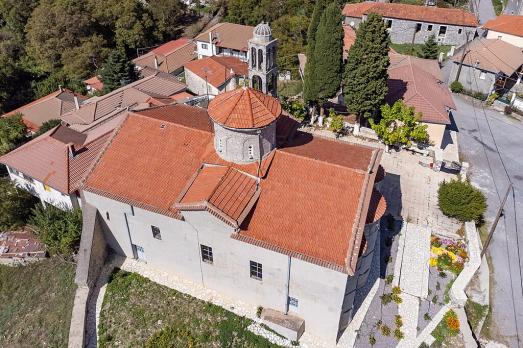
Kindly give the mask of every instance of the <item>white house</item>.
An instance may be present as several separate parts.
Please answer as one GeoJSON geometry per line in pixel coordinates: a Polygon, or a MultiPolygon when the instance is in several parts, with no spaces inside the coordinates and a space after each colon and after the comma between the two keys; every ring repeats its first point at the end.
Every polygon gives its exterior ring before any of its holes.
{"type": "Polygon", "coordinates": [[[130,112],[86,181],[83,193],[86,203],[98,210],[107,243],[118,254],[141,260],[162,271],[176,275],[256,307],[264,307],[262,317],[269,323],[268,312],[301,323],[292,339],[298,338],[303,330],[333,344],[351,320],[355,290],[365,284],[379,231],[379,219],[386,209],[385,201],[374,188],[382,150],[315,137],[297,130],[298,122],[284,115],[277,99],[250,88],[240,88],[216,96],[210,103],[208,110],[182,105],[171,105],[130,112]]]}
{"type": "Polygon", "coordinates": [[[495,18],[490,20],[483,25],[483,27],[486,31],[486,39],[498,39],[506,42],[510,44],[518,47],[523,48],[523,16],[507,15],[500,15],[495,18]]]}
{"type": "Polygon", "coordinates": [[[215,25],[206,31],[198,35],[195,39],[198,59],[218,55],[231,56],[236,57],[244,61],[248,61],[247,52],[247,42],[252,36],[254,27],[237,24],[223,22],[215,25]]]}

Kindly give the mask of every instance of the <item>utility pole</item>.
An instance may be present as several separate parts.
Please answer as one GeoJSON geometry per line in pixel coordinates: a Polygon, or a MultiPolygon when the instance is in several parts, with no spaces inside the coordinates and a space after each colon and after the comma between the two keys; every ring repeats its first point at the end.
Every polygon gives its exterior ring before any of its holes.
{"type": "Polygon", "coordinates": [[[458,81],[459,79],[462,68],[463,63],[466,56],[470,51],[471,50],[467,50],[469,42],[469,38],[470,32],[468,31],[466,31],[466,43],[465,43],[462,57],[461,57],[456,76],[455,81],[458,81]]]}
{"type": "Polygon", "coordinates": [[[502,213],[504,205],[505,205],[508,195],[512,188],[512,184],[510,183],[508,184],[507,190],[501,203],[499,207],[495,218],[490,230],[486,241],[483,247],[481,254],[481,258],[484,256],[491,241],[492,237],[497,225],[502,213]]]}

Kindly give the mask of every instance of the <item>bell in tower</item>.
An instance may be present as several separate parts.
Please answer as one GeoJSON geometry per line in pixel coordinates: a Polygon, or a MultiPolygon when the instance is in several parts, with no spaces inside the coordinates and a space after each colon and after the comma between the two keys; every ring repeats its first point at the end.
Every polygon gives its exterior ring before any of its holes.
{"type": "Polygon", "coordinates": [[[278,69],[276,61],[277,40],[272,38],[272,32],[268,24],[262,22],[255,27],[253,31],[253,37],[248,41],[249,69],[249,78],[251,87],[268,95],[277,96],[277,81],[278,69]]]}

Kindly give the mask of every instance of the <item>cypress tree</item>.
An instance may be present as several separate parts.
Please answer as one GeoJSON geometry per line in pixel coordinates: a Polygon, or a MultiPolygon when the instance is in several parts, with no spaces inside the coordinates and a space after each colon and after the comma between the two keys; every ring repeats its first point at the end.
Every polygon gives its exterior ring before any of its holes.
{"type": "Polygon", "coordinates": [[[344,94],[345,102],[349,111],[356,114],[359,117],[370,117],[384,102],[388,89],[387,83],[388,77],[387,69],[390,63],[388,54],[390,42],[389,36],[381,16],[374,14],[369,14],[366,20],[361,23],[356,33],[356,38],[354,43],[349,50],[348,55],[347,62],[345,66],[344,87],[344,94]]]}
{"type": "Polygon", "coordinates": [[[428,38],[422,47],[421,52],[421,56],[422,58],[431,59],[437,59],[438,57],[438,45],[434,34],[433,34],[428,37],[428,38]]]}
{"type": "Polygon", "coordinates": [[[343,40],[344,34],[342,26],[342,18],[340,9],[337,3],[333,1],[325,10],[323,14],[316,34],[314,55],[315,71],[314,70],[317,93],[316,99],[321,106],[327,99],[333,97],[339,91],[342,78],[342,60],[343,40]]]}
{"type": "Polygon", "coordinates": [[[310,103],[316,100],[317,93],[314,69],[315,70],[314,52],[315,50],[315,40],[316,34],[325,6],[325,0],[316,0],[316,2],[308,29],[307,36],[307,49],[306,53],[307,61],[304,74],[305,74],[304,81],[304,90],[303,95],[305,103],[310,103]]]}
{"type": "Polygon", "coordinates": [[[117,48],[111,52],[101,72],[101,78],[104,85],[104,93],[107,93],[132,82],[137,79],[137,75],[134,64],[130,61],[128,59],[123,49],[117,48]]]}

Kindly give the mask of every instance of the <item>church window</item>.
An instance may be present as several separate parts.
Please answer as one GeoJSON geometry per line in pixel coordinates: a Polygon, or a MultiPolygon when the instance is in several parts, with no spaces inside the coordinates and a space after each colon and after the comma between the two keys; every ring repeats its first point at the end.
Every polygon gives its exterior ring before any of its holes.
{"type": "Polygon", "coordinates": [[[253,47],[251,49],[251,66],[252,68],[256,68],[256,49],[257,48],[253,47]]]}
{"type": "Polygon", "coordinates": [[[218,152],[220,152],[220,154],[223,150],[223,142],[221,138],[219,138],[218,141],[218,152]]]}
{"type": "Polygon", "coordinates": [[[262,69],[263,57],[263,51],[264,50],[260,49],[258,51],[258,70],[261,70],[262,69]]]}
{"type": "Polygon", "coordinates": [[[253,145],[249,145],[248,150],[248,155],[249,159],[254,159],[254,149],[253,145]]]}

